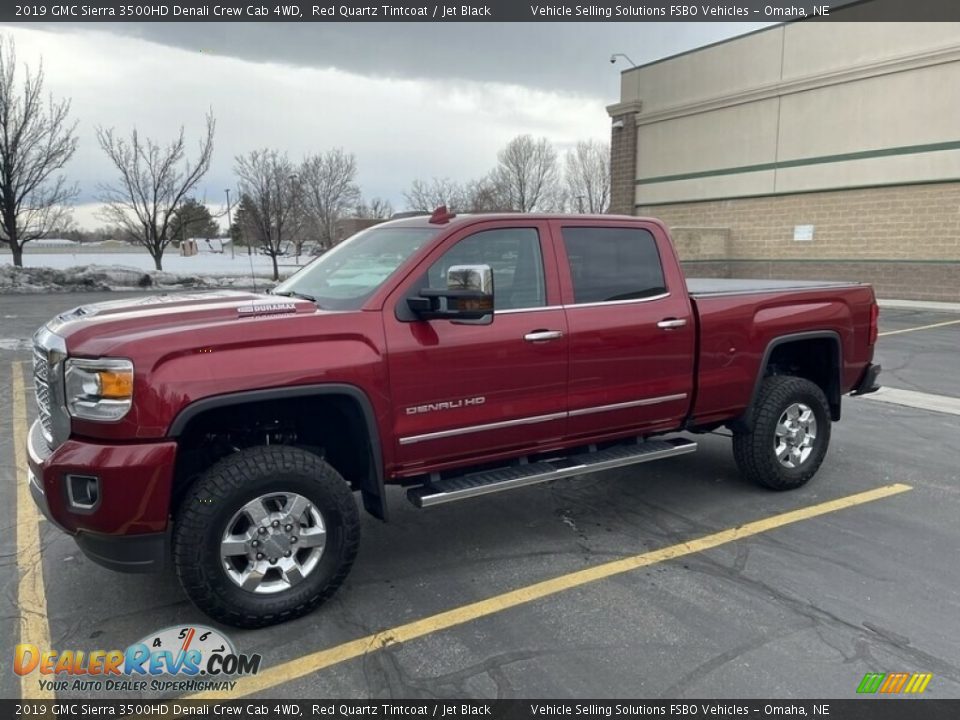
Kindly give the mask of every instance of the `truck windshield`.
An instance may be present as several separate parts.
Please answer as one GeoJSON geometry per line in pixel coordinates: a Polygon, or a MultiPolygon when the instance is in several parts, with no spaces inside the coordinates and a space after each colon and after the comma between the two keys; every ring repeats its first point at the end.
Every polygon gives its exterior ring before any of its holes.
{"type": "Polygon", "coordinates": [[[362,305],[405,260],[437,234],[436,228],[402,227],[374,227],[356,234],[327,252],[275,288],[273,293],[312,298],[321,308],[337,310],[359,309],[362,305]]]}

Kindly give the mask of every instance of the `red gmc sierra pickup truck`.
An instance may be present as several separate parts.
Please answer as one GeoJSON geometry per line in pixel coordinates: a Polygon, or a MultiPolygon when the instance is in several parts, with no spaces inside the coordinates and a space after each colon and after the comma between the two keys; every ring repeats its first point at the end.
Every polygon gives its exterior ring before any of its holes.
{"type": "Polygon", "coordinates": [[[403,485],[412,504],[426,507],[555,479],[667,458],[697,449],[689,435],[729,427],[736,461],[743,475],[775,491],[797,488],[813,477],[827,452],[832,422],[840,420],[842,395],[876,391],[879,366],[872,363],[878,312],[872,287],[855,283],[748,280],[686,280],[664,224],[652,219],[613,216],[493,215],[455,216],[441,208],[432,215],[390,221],[359,233],[317,259],[267,295],[237,291],[163,295],[82,306],[51,319],[34,337],[34,373],[39,417],[29,432],[29,482],[33,497],[48,519],[73,536],[90,559],[116,570],[143,572],[173,563],[185,591],[195,604],[218,621],[242,627],[264,626],[307,613],[332,594],[346,577],[357,552],[360,528],[355,491],[369,513],[387,520],[386,483],[403,485]]]}

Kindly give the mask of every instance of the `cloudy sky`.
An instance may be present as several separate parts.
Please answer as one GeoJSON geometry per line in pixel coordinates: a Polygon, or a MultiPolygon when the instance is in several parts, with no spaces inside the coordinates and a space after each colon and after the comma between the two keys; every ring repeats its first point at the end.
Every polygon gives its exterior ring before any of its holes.
{"type": "Polygon", "coordinates": [[[626,64],[610,65],[611,52],[624,52],[639,64],[755,29],[763,24],[688,23],[342,24],[217,23],[89,24],[75,25],[8,25],[1,29],[15,39],[20,62],[36,64],[42,57],[50,92],[71,98],[81,144],[67,172],[82,187],[74,220],[85,228],[103,224],[94,214],[97,186],[113,177],[95,139],[94,127],[105,126],[128,132],[134,126],[158,140],[171,139],[183,124],[189,137],[198,138],[208,108],[217,119],[214,160],[196,195],[212,205],[223,204],[224,188],[236,186],[232,173],[233,157],[256,147],[277,147],[294,157],[339,146],[356,155],[363,195],[385,197],[402,210],[402,193],[414,178],[447,177],[464,180],[485,174],[493,165],[497,149],[518,133],[546,136],[562,149],[581,139],[607,139],[610,125],[604,107],[618,100],[619,74],[626,64]]]}

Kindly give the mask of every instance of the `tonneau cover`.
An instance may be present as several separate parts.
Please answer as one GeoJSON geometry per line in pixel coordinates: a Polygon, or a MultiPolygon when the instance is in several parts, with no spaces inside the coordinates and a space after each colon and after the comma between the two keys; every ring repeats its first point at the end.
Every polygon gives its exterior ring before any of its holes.
{"type": "Polygon", "coordinates": [[[860,284],[855,282],[754,279],[739,279],[687,278],[687,287],[690,295],[699,297],[732,294],[746,294],[770,292],[856,286],[860,284]]]}

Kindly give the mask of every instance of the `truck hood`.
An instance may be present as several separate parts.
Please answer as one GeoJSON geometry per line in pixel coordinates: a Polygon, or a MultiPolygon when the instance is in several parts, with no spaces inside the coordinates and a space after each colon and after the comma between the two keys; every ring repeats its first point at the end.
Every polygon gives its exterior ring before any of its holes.
{"type": "Polygon", "coordinates": [[[82,305],[56,316],[47,324],[47,328],[65,340],[69,354],[89,355],[93,356],[107,354],[111,346],[146,336],[185,331],[207,327],[267,320],[271,317],[284,317],[317,313],[317,306],[309,300],[239,291],[215,291],[211,292],[155,295],[82,305]]]}
{"type": "MultiPolygon", "coordinates": [[[[187,405],[204,398],[233,393],[301,385],[341,383],[360,386],[365,382],[379,388],[385,379],[381,349],[384,345],[382,320],[380,312],[322,310],[309,300],[233,291],[142,297],[81,306],[57,316],[45,326],[64,342],[66,353],[76,358],[126,358],[134,364],[133,406],[123,419],[110,423],[72,419],[72,432],[88,437],[129,439],[166,436],[173,418],[187,405]]],[[[39,337],[45,343],[52,343],[50,337],[39,337]]]]}

